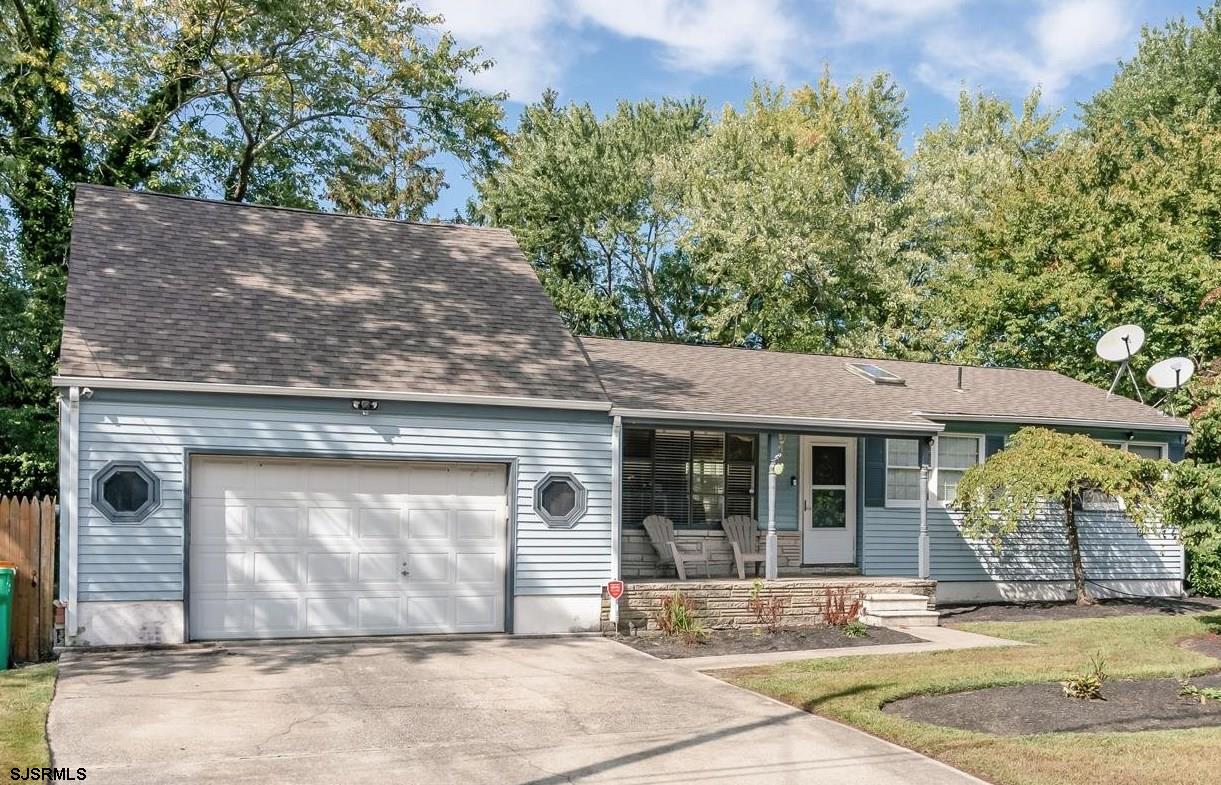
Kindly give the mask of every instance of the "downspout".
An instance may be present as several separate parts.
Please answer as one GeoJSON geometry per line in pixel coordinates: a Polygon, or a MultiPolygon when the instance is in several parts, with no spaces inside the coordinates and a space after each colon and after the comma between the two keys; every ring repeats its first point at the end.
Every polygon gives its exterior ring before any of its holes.
{"type": "MultiPolygon", "coordinates": [[[[622,520],[622,417],[617,415],[613,417],[611,441],[611,554],[610,579],[618,581],[621,577],[622,520]]],[[[618,621],[619,603],[612,600],[610,604],[610,624],[612,629],[618,630],[618,621]]]]}
{"type": "Polygon", "coordinates": [[[61,542],[66,543],[66,581],[61,581],[61,599],[66,603],[65,642],[70,645],[78,634],[79,534],[79,423],[80,387],[73,386],[69,388],[66,406],[66,423],[60,425],[67,429],[64,481],[67,487],[61,487],[63,519],[61,523],[61,542]]]}
{"type": "Polygon", "coordinates": [[[782,447],[776,434],[768,434],[768,453],[770,457],[768,465],[768,507],[767,530],[765,554],[765,579],[775,581],[778,577],[778,541],[775,516],[776,480],[778,472],[782,472],[781,453],[782,447]]]}
{"type": "MultiPolygon", "coordinates": [[[[927,580],[930,576],[930,551],[928,517],[928,505],[930,470],[928,459],[922,456],[920,468],[920,496],[919,519],[918,558],[918,577],[927,580]]],[[[928,447],[930,455],[933,447],[928,447]]]]}

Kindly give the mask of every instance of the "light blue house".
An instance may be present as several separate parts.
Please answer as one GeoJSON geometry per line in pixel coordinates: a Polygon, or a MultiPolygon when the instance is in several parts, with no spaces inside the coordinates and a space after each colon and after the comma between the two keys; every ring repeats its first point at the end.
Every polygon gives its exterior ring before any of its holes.
{"type": "MultiPolygon", "coordinates": [[[[68,642],[82,644],[440,632],[560,632],[596,628],[606,581],[668,578],[640,524],[653,513],[672,520],[679,540],[708,551],[715,572],[731,573],[721,519],[741,513],[778,529],[781,574],[839,573],[902,579],[921,577],[921,503],[927,511],[928,568],[940,601],[1063,596],[1070,582],[1067,551],[1054,521],[995,553],[963,537],[946,506],[964,469],[1004,446],[1005,437],[1025,423],[1085,432],[1146,457],[1181,458],[1186,424],[1147,407],[1050,372],[952,366],[583,338],[570,335],[507,231],[387,221],[79,186],[77,194],[61,367],[61,599],[67,606],[68,642]],[[768,464],[777,451],[785,468],[768,499],[768,464]]],[[[1084,502],[1085,565],[1097,593],[1181,594],[1182,549],[1169,535],[1142,535],[1104,500],[1084,502]]]]}

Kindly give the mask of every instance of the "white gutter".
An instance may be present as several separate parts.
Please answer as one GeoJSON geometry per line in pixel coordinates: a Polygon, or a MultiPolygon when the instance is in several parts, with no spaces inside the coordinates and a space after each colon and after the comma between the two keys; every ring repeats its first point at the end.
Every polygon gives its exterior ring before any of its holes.
{"type": "Polygon", "coordinates": [[[606,401],[599,401],[511,396],[455,394],[394,391],[366,389],[297,387],[155,380],[55,376],[52,380],[54,387],[87,387],[98,389],[282,396],[326,398],[358,398],[397,401],[460,404],[577,410],[609,411],[612,405],[606,401]]]}
{"type": "Polygon", "coordinates": [[[926,424],[902,421],[861,420],[851,419],[755,415],[721,412],[693,411],[680,411],[611,407],[610,412],[612,416],[638,420],[677,421],[720,421],[767,426],[788,426],[814,428],[837,428],[842,430],[865,429],[898,432],[936,433],[944,430],[944,425],[933,422],[926,424]]]}
{"type": "Polygon", "coordinates": [[[1162,424],[1122,421],[1092,420],[1088,419],[1003,415],[956,414],[915,411],[913,415],[934,420],[950,422],[992,422],[1034,425],[1054,425],[1068,427],[1097,428],[1154,431],[1167,431],[1185,433],[1190,432],[1190,428],[1184,421],[1167,418],[1168,422],[1162,424]]]}

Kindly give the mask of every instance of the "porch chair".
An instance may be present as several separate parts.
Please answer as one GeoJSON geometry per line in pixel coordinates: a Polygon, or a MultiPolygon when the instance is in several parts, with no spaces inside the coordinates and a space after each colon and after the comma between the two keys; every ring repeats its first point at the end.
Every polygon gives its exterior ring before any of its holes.
{"type": "Polygon", "coordinates": [[[703,563],[706,577],[710,577],[710,562],[706,540],[701,541],[699,552],[685,551],[681,550],[676,542],[673,521],[660,515],[650,515],[643,521],[643,525],[659,558],[661,565],[672,561],[675,566],[679,580],[683,581],[687,580],[685,565],[703,563]]]}
{"type": "Polygon", "coordinates": [[[739,579],[745,579],[745,564],[753,561],[755,576],[759,575],[760,565],[766,561],[766,554],[760,550],[758,524],[754,519],[745,515],[730,515],[722,521],[722,526],[732,549],[739,579]]]}

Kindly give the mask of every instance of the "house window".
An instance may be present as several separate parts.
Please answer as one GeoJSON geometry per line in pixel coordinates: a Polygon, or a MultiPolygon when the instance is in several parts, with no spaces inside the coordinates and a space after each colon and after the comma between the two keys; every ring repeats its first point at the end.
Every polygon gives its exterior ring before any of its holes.
{"type": "Polygon", "coordinates": [[[137,523],[148,517],[160,504],[160,483],[158,478],[142,464],[117,462],[107,465],[93,477],[93,504],[109,521],[121,523],[137,523]]]}
{"type": "Polygon", "coordinates": [[[918,506],[920,497],[919,441],[910,439],[887,439],[886,444],[886,463],[885,500],[886,506],[895,507],[918,506]]]}
{"type": "MultiPolygon", "coordinates": [[[[1151,442],[1134,442],[1103,440],[1103,445],[1134,454],[1142,458],[1153,460],[1161,460],[1166,458],[1167,450],[1167,445],[1163,443],[1151,442]]],[[[1080,508],[1089,511],[1118,511],[1123,509],[1123,504],[1121,500],[1094,490],[1085,490],[1080,495],[1080,508]]]]}
{"type": "Polygon", "coordinates": [[[984,453],[983,446],[983,437],[978,435],[942,435],[937,438],[934,487],[936,499],[943,504],[949,504],[955,500],[959,484],[967,469],[982,462],[984,453]]]}
{"type": "Polygon", "coordinates": [[[715,527],[728,515],[755,515],[755,490],[757,458],[757,437],[752,434],[740,434],[709,431],[625,429],[623,448],[623,481],[622,512],[624,526],[640,526],[648,515],[661,515],[673,521],[676,527],[699,528],[715,527]]]}
{"type": "Polygon", "coordinates": [[[565,473],[550,473],[536,484],[534,507],[536,512],[548,526],[559,528],[569,528],[574,525],[586,509],[586,492],[584,487],[573,475],[565,473]]]}

